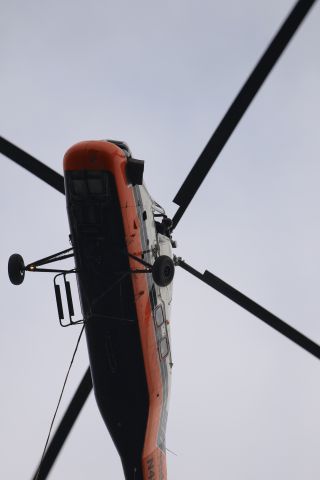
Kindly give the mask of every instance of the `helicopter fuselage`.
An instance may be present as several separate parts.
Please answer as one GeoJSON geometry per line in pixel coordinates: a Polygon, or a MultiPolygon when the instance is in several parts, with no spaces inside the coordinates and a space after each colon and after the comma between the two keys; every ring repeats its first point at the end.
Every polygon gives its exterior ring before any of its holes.
{"type": "Polygon", "coordinates": [[[127,151],[112,143],[104,141],[90,141],[77,144],[69,149],[64,159],[65,190],[72,242],[74,249],[77,277],[90,361],[91,372],[96,400],[102,416],[121,458],[126,480],[166,480],[166,453],[165,438],[172,363],[170,344],[170,306],[172,298],[172,284],[163,287],[156,284],[152,275],[138,259],[151,266],[161,254],[172,258],[171,241],[168,235],[161,233],[156,217],[166,216],[160,206],[153,201],[142,182],[134,185],[128,173],[129,155],[127,151]]]}

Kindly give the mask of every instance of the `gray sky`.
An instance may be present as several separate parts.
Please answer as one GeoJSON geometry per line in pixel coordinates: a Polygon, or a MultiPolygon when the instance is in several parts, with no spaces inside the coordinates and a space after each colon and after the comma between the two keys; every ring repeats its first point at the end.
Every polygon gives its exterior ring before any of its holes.
{"type": "MultiPolygon", "coordinates": [[[[112,138],[127,140],[135,157],[145,159],[145,180],[152,195],[172,215],[175,211],[173,197],[216,126],[294,2],[285,0],[165,1],[67,1],[18,1],[3,2],[0,21],[1,43],[1,134],[61,173],[63,153],[78,140],[112,138]]],[[[320,9],[317,3],[237,128],[175,232],[179,247],[177,253],[199,270],[208,269],[320,343],[319,256],[320,233],[319,146],[320,9]]],[[[168,455],[168,478],[172,480],[206,478],[225,480],[316,480],[320,474],[319,441],[320,363],[288,340],[183,271],[176,272],[172,324],[172,347],[175,365],[166,445],[179,456],[168,455]]],[[[30,275],[20,288],[11,286],[7,277],[7,259],[12,252],[21,252],[28,262],[68,247],[68,229],[64,197],[2,157],[1,194],[2,241],[0,274],[2,313],[0,349],[2,387],[0,417],[0,478],[29,479],[38,461],[79,330],[59,328],[51,277],[30,275]]],[[[119,480],[123,478],[119,459],[91,396],[49,478],[106,479],[119,480]]],[[[65,408],[88,363],[84,340],[71,374],[60,414],[65,408]]]]}

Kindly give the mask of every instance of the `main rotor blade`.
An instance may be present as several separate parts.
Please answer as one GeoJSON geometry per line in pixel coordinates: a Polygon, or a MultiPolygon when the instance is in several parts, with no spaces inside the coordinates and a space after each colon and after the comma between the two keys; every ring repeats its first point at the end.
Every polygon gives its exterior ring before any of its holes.
{"type": "Polygon", "coordinates": [[[207,270],[202,274],[186,263],[182,259],[177,260],[179,266],[222,294],[270,326],[320,360],[320,346],[304,335],[246,296],[207,270]]]}
{"type": "Polygon", "coordinates": [[[52,169],[21,149],[2,137],[0,137],[0,153],[1,153],[33,174],[57,190],[61,193],[65,194],[64,187],[64,181],[63,176],[59,174],[52,169]]]}
{"type": "Polygon", "coordinates": [[[175,228],[215,161],[247,109],[256,94],[296,31],[299,26],[316,0],[299,0],[285,21],[254,69],[215,131],[173,200],[179,207],[173,218],[173,227],[175,228]]]}
{"type": "Polygon", "coordinates": [[[39,472],[37,470],[33,477],[33,480],[45,480],[47,477],[58,455],[72,428],[92,389],[92,382],[90,369],[89,366],[71,401],[51,441],[48,446],[42,461],[39,472]]]}

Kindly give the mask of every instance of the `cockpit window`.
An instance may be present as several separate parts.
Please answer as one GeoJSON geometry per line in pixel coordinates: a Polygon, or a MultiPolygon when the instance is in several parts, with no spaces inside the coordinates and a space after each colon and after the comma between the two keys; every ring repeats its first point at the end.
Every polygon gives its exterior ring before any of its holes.
{"type": "Polygon", "coordinates": [[[87,170],[82,170],[78,171],[72,171],[70,174],[70,180],[72,188],[72,194],[77,197],[82,198],[86,198],[90,196],[104,196],[109,194],[109,180],[108,173],[99,171],[87,170]]]}

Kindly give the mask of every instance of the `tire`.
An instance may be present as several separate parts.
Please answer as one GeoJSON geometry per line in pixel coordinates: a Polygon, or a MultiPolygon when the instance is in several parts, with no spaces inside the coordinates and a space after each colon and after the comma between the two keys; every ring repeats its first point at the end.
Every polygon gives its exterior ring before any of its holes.
{"type": "Polygon", "coordinates": [[[152,274],[154,282],[158,285],[162,287],[168,286],[172,282],[174,275],[174,264],[172,258],[166,255],[160,255],[155,261],[152,267],[152,274]]]}
{"type": "Polygon", "coordinates": [[[19,254],[14,254],[10,256],[8,263],[8,272],[9,278],[12,284],[16,285],[20,285],[23,281],[25,276],[25,267],[23,259],[21,255],[19,254]]]}

